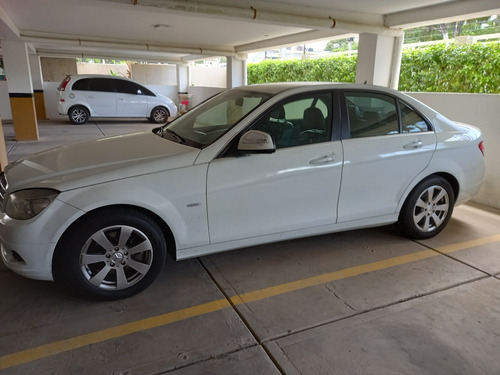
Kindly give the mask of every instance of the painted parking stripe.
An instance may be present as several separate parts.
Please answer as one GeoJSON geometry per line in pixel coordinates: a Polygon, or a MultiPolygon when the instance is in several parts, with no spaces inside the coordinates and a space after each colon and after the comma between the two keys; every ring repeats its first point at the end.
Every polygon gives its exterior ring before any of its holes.
{"type": "Polygon", "coordinates": [[[426,250],[341,270],[254,291],[231,297],[230,301],[222,299],[133,322],[43,345],[33,348],[6,355],[0,357],[0,370],[12,367],[83,347],[117,338],[134,333],[170,324],[224,309],[234,305],[250,303],[286,293],[342,279],[413,262],[433,257],[500,241],[500,234],[444,246],[431,250],[426,250]]]}
{"type": "Polygon", "coordinates": [[[301,289],[326,283],[371,272],[388,268],[436,256],[442,254],[446,254],[494,242],[500,241],[500,234],[495,236],[487,237],[445,246],[431,250],[425,250],[405,255],[354,267],[348,268],[341,270],[291,282],[235,296],[230,299],[233,304],[239,304],[252,302],[301,289]]]}

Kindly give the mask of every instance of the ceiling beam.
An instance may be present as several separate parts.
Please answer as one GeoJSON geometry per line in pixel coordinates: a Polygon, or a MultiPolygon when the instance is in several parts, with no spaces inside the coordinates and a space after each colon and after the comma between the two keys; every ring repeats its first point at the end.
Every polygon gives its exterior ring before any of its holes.
{"type": "Polygon", "coordinates": [[[2,7],[0,5],[0,35],[4,39],[14,40],[19,38],[20,34],[20,30],[2,7]]]}
{"type": "Polygon", "coordinates": [[[313,16],[306,13],[299,14],[287,13],[283,6],[281,11],[274,11],[258,6],[239,7],[224,5],[181,0],[100,0],[103,1],[117,3],[131,6],[157,8],[168,11],[175,12],[195,14],[200,16],[227,19],[232,19],[254,22],[257,24],[261,23],[316,30],[328,29],[340,29],[346,32],[371,32],[379,34],[396,36],[400,36],[400,30],[384,26],[382,18],[379,23],[371,23],[355,22],[337,17],[336,14],[324,14],[321,16],[313,16]]]}
{"type": "Polygon", "coordinates": [[[47,48],[37,48],[36,53],[42,57],[67,58],[76,58],[103,59],[126,60],[126,61],[157,62],[170,63],[174,64],[183,63],[182,55],[176,55],[157,53],[156,54],[150,53],[146,54],[142,53],[137,53],[133,51],[111,51],[93,50],[83,51],[85,52],[53,49],[47,48]]]}
{"type": "Polygon", "coordinates": [[[246,53],[284,47],[292,45],[305,44],[314,41],[325,39],[334,39],[345,38],[357,35],[357,33],[347,33],[342,30],[332,30],[328,31],[320,30],[311,30],[313,31],[304,32],[271,39],[261,41],[238,46],[234,49],[238,53],[246,53]]]}
{"type": "Polygon", "coordinates": [[[64,54],[65,50],[68,56],[88,57],[103,56],[110,58],[118,56],[126,57],[128,55],[138,59],[145,58],[143,59],[159,58],[163,61],[168,60],[174,62],[180,62],[182,57],[187,55],[208,56],[232,56],[236,55],[235,49],[206,49],[202,48],[172,45],[164,45],[111,39],[105,40],[101,39],[81,38],[74,36],[45,33],[40,36],[36,33],[24,32],[20,39],[27,43],[36,45],[39,53],[55,53],[64,54]]]}
{"type": "Polygon", "coordinates": [[[431,6],[424,7],[396,13],[389,14],[385,16],[385,25],[389,27],[402,27],[406,28],[417,27],[447,22],[452,22],[467,19],[483,17],[500,13],[500,7],[499,0],[476,0],[474,1],[453,1],[431,6]]]}

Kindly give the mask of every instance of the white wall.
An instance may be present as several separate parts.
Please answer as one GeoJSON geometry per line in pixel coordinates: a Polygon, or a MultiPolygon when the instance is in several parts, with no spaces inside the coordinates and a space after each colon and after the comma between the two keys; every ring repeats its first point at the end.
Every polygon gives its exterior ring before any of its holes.
{"type": "Polygon", "coordinates": [[[46,113],[48,119],[56,119],[67,118],[67,116],[59,115],[57,110],[58,104],[58,91],[57,89],[61,82],[43,82],[44,98],[46,113]]]}
{"type": "Polygon", "coordinates": [[[9,93],[7,83],[7,81],[0,81],[0,117],[4,120],[11,120],[12,118],[12,114],[10,104],[9,93]]]}
{"type": "Polygon", "coordinates": [[[498,164],[500,160],[500,95],[468,94],[424,93],[411,93],[410,95],[428,105],[444,115],[450,119],[470,124],[476,126],[482,130],[486,149],[485,155],[486,171],[486,177],[482,188],[478,195],[474,198],[475,202],[500,209],[500,170],[498,164]]]}
{"type": "Polygon", "coordinates": [[[190,86],[188,89],[188,93],[193,95],[192,100],[191,107],[195,106],[199,104],[208,98],[224,90],[225,90],[225,88],[213,87],[190,86]]]}
{"type": "Polygon", "coordinates": [[[226,88],[226,67],[203,66],[195,65],[190,67],[190,83],[195,87],[201,86],[202,87],[211,87],[226,88]]]}

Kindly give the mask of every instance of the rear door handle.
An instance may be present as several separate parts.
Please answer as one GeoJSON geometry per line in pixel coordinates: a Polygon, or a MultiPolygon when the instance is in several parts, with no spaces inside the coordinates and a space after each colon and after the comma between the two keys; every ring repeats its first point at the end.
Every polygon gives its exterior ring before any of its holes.
{"type": "Polygon", "coordinates": [[[333,153],[326,155],[319,158],[314,159],[310,161],[310,164],[313,165],[317,165],[326,164],[334,161],[335,159],[335,154],[333,153]]]}
{"type": "Polygon", "coordinates": [[[403,148],[407,150],[416,149],[422,147],[423,143],[420,139],[416,139],[418,140],[411,142],[404,145],[403,148]]]}

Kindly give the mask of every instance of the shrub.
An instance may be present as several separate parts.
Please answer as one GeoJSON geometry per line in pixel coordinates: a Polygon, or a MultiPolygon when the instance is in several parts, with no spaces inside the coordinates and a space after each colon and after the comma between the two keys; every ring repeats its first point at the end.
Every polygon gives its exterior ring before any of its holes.
{"type": "MultiPolygon", "coordinates": [[[[424,48],[411,50],[407,49],[403,52],[399,85],[399,89],[403,91],[424,92],[496,93],[500,93],[500,43],[475,43],[477,44],[453,45],[440,44],[424,48]]],[[[258,63],[248,64],[248,84],[258,83],[292,81],[309,81],[354,82],[356,73],[356,56],[352,57],[338,57],[307,60],[268,60],[258,63]]]]}
{"type": "Polygon", "coordinates": [[[477,43],[476,44],[450,45],[439,44],[423,49],[405,50],[402,59],[399,89],[403,91],[424,92],[449,92],[472,93],[500,93],[500,43],[477,43]]]}
{"type": "Polygon", "coordinates": [[[354,82],[356,73],[356,56],[352,57],[322,58],[311,60],[268,60],[258,63],[251,63],[247,65],[248,84],[293,81],[321,81],[344,82],[354,82]]]}

